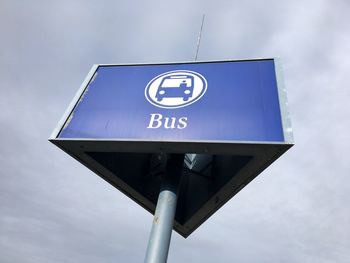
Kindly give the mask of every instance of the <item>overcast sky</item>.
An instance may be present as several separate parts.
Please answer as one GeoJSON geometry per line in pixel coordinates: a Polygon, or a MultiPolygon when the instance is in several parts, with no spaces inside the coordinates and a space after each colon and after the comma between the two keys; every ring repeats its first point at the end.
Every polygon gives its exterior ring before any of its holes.
{"type": "Polygon", "coordinates": [[[85,1],[81,0],[39,1],[1,0],[0,6],[0,262],[54,263],[59,262],[143,262],[152,220],[151,215],[47,140],[92,65],[96,63],[117,63],[187,61],[193,60],[202,13],[206,14],[199,60],[216,60],[241,58],[278,57],[282,58],[296,145],[279,159],[186,239],[173,232],[168,262],[318,262],[350,262],[350,163],[348,155],[350,147],[350,58],[350,2],[346,0],[322,1],[183,1],[85,1]]]}

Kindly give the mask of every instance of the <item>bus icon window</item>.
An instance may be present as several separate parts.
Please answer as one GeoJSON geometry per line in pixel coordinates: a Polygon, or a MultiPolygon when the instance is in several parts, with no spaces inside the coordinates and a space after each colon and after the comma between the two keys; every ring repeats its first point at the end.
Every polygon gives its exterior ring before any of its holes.
{"type": "Polygon", "coordinates": [[[183,74],[185,75],[174,75],[168,76],[163,78],[157,90],[156,97],[157,101],[162,101],[164,97],[165,98],[182,98],[183,100],[184,101],[188,101],[190,97],[191,98],[193,94],[194,80],[193,76],[183,74]]]}

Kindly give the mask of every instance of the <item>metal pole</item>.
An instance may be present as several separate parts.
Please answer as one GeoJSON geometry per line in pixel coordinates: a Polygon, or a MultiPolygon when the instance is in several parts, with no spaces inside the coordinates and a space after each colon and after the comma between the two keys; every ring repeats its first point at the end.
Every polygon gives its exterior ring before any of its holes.
{"type": "Polygon", "coordinates": [[[197,42],[197,45],[195,57],[195,61],[197,61],[198,54],[200,45],[201,38],[203,27],[205,16],[205,14],[203,14],[202,19],[201,26],[197,42]]]}
{"type": "Polygon", "coordinates": [[[167,156],[167,161],[165,174],[162,180],[162,184],[158,199],[149,240],[145,259],[144,263],[166,263],[169,249],[177,202],[177,193],[183,165],[184,158],[184,154],[171,154],[167,156]]]}

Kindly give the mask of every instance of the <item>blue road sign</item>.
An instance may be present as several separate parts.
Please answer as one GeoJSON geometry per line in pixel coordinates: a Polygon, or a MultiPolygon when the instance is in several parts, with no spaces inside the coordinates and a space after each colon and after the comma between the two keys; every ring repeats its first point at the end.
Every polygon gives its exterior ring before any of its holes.
{"type": "Polygon", "coordinates": [[[285,93],[280,76],[278,64],[275,59],[258,59],[250,60],[154,64],[118,65],[95,65],[75,97],[50,140],[148,210],[153,213],[160,185],[159,176],[161,164],[157,160],[159,153],[185,153],[185,157],[183,170],[184,178],[181,189],[174,227],[180,234],[186,237],[226,202],[289,148],[293,145],[292,131],[286,106],[285,93]]]}
{"type": "Polygon", "coordinates": [[[259,60],[257,61],[239,61],[208,63],[195,63],[152,65],[99,66],[77,105],[66,125],[59,134],[59,138],[120,139],[159,140],[175,140],[220,141],[285,142],[284,136],[274,60],[259,60]]]}

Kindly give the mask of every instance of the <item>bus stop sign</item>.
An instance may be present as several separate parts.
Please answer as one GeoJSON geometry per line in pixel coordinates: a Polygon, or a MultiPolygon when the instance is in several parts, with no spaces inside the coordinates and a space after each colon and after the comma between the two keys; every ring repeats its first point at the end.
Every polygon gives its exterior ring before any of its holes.
{"type": "Polygon", "coordinates": [[[287,108],[286,97],[277,60],[272,59],[152,64],[104,65],[94,65],[50,139],[55,144],[153,214],[161,184],[161,175],[164,170],[161,160],[161,154],[184,154],[184,158],[174,228],[179,234],[186,237],[275,160],[293,145],[292,131],[287,108]]]}

